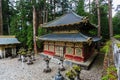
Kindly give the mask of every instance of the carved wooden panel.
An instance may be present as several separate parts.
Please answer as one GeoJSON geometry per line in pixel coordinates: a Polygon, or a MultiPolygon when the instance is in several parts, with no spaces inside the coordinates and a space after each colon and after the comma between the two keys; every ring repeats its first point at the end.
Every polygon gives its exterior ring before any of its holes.
{"type": "Polygon", "coordinates": [[[81,47],[82,49],[83,45],[82,43],[81,43],[75,43],[75,47],[81,47]]]}
{"type": "Polygon", "coordinates": [[[46,42],[45,40],[44,44],[48,44],[47,40],[46,42]]]}
{"type": "Polygon", "coordinates": [[[64,46],[66,44],[63,42],[55,42],[55,46],[56,45],[64,46]]]}
{"type": "Polygon", "coordinates": [[[49,42],[50,45],[54,45],[54,42],[49,42]]]}
{"type": "Polygon", "coordinates": [[[69,46],[73,47],[75,45],[72,43],[66,43],[66,46],[69,46]]]}

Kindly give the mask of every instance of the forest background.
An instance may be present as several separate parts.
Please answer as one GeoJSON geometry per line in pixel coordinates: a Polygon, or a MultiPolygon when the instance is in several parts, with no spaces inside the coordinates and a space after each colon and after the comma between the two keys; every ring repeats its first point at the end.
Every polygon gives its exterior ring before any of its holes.
{"type": "MultiPolygon", "coordinates": [[[[20,44],[24,47],[31,48],[33,48],[33,6],[35,6],[37,17],[37,30],[36,28],[37,35],[35,36],[39,36],[45,34],[46,34],[46,32],[45,30],[41,28],[41,24],[43,24],[55,19],[66,13],[66,12],[71,10],[78,14],[78,15],[83,16],[88,16],[90,22],[97,26],[98,23],[97,10],[96,0],[92,0],[92,2],[89,0],[22,0],[16,1],[12,0],[1,0],[2,5],[2,9],[3,27],[3,35],[15,35],[22,44],[20,44]]],[[[108,20],[109,22],[108,13],[108,2],[105,1],[107,0],[99,0],[99,4],[101,24],[101,35],[103,39],[103,41],[105,41],[109,39],[109,25],[108,20]]],[[[120,20],[119,22],[120,16],[120,11],[117,11],[115,15],[112,19],[113,23],[113,31],[114,35],[120,35],[120,20]]],[[[40,42],[38,40],[37,43],[38,48],[41,48],[40,42]]]]}

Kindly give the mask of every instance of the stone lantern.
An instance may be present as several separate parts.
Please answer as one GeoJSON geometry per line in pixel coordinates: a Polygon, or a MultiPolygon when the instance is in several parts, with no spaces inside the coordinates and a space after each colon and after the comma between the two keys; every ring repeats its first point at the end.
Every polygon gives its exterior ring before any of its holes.
{"type": "Polygon", "coordinates": [[[65,69],[64,64],[63,66],[64,58],[62,57],[61,56],[59,60],[62,62],[58,65],[60,65],[60,69],[59,67],[60,71],[64,71],[65,69]]]}
{"type": "Polygon", "coordinates": [[[49,66],[49,62],[51,58],[50,59],[47,55],[44,59],[44,60],[46,63],[46,68],[42,71],[46,73],[51,72],[51,68],[49,66]]]}

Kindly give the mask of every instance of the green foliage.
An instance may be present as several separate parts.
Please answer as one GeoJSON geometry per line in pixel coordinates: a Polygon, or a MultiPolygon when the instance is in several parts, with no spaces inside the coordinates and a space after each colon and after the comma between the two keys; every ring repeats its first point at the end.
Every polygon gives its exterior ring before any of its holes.
{"type": "Polygon", "coordinates": [[[28,48],[32,48],[33,46],[33,26],[31,24],[29,27],[28,25],[28,30],[26,31],[29,31],[27,35],[27,44],[28,48]]]}
{"type": "Polygon", "coordinates": [[[42,44],[43,46],[42,42],[38,41],[35,43],[37,43],[37,47],[40,48],[42,48],[42,44]]]}
{"type": "Polygon", "coordinates": [[[114,38],[119,39],[120,39],[120,35],[115,35],[114,38]]]}
{"type": "Polygon", "coordinates": [[[27,53],[28,54],[30,55],[32,52],[32,48],[28,48],[27,53]]]}
{"type": "Polygon", "coordinates": [[[80,66],[76,65],[72,65],[74,66],[72,68],[76,71],[81,71],[81,70],[80,66]]]}
{"type": "Polygon", "coordinates": [[[120,18],[120,12],[119,10],[113,18],[113,27],[114,33],[115,35],[119,35],[120,33],[120,28],[119,30],[120,24],[120,20],[119,22],[120,18]]]}
{"type": "Polygon", "coordinates": [[[71,70],[68,71],[64,74],[70,79],[71,78],[75,78],[77,75],[78,74],[80,73],[77,73],[81,71],[81,67],[77,65],[73,65],[71,70]]]}
{"type": "Polygon", "coordinates": [[[113,71],[117,71],[117,69],[113,66],[111,66],[107,68],[107,74],[108,74],[113,71]]]}
{"type": "Polygon", "coordinates": [[[117,78],[115,74],[117,73],[117,69],[113,66],[111,66],[107,68],[107,74],[102,77],[102,80],[117,80],[117,78]]]}
{"type": "Polygon", "coordinates": [[[30,2],[26,2],[26,0],[21,0],[19,1],[18,1],[15,8],[16,8],[15,11],[16,9],[16,14],[15,12],[11,19],[10,24],[11,27],[10,28],[11,34],[16,36],[18,39],[22,44],[22,46],[26,47],[25,46],[32,48],[33,44],[33,33],[32,35],[33,31],[32,28],[33,30],[32,23],[32,3],[30,2]]]}
{"type": "Polygon", "coordinates": [[[13,14],[12,13],[14,12],[13,8],[11,8],[9,0],[3,0],[1,1],[2,3],[2,12],[3,26],[3,33],[4,35],[8,35],[10,33],[9,30],[10,23],[10,19],[13,14]]]}
{"type": "MultiPolygon", "coordinates": [[[[38,36],[43,36],[41,35],[47,34],[46,30],[41,27],[39,27],[38,30],[38,36]]],[[[37,39],[37,44],[38,48],[41,48],[42,47],[42,43],[38,40],[37,39]]]]}
{"type": "Polygon", "coordinates": [[[76,10],[77,14],[79,14],[81,16],[88,16],[87,13],[86,11],[85,13],[84,5],[85,1],[83,0],[79,0],[78,5],[76,10]]]}
{"type": "Polygon", "coordinates": [[[38,36],[39,36],[43,35],[47,33],[46,30],[41,27],[39,27],[38,30],[38,36]]]}
{"type": "Polygon", "coordinates": [[[97,35],[97,30],[90,30],[88,33],[94,36],[95,35],[97,35]]]}
{"type": "Polygon", "coordinates": [[[102,76],[102,80],[109,80],[109,76],[107,75],[103,77],[102,76]]]}
{"type": "MultiPolygon", "coordinates": [[[[38,0],[38,3],[36,3],[36,0],[28,1],[30,0],[19,0],[16,2],[16,6],[12,6],[10,2],[9,4],[9,0],[2,0],[3,6],[2,5],[3,11],[3,26],[5,30],[4,32],[6,32],[3,34],[8,34],[8,27],[10,27],[10,33],[11,35],[15,35],[25,48],[26,45],[28,48],[32,48],[33,44],[33,37],[32,30],[33,32],[32,23],[33,25],[32,20],[32,7],[34,4],[37,9],[38,25],[43,23],[43,16],[45,11],[47,11],[49,12],[47,16],[48,16],[48,21],[49,21],[56,17],[61,15],[61,14],[65,13],[66,10],[70,7],[71,7],[69,3],[70,1],[75,2],[75,6],[77,3],[77,7],[76,12],[81,16],[86,16],[86,15],[90,17],[90,21],[95,24],[97,24],[97,9],[94,0],[93,1],[93,3],[91,5],[90,13],[86,12],[84,6],[85,8],[85,0],[38,0]],[[58,12],[53,10],[56,10],[56,7],[62,10],[58,12]],[[54,2],[49,2],[52,1],[54,2]]],[[[108,20],[107,15],[108,8],[105,2],[105,4],[101,3],[106,0],[100,0],[100,4],[101,18],[101,27],[102,31],[101,31],[103,38],[104,38],[108,37],[109,33],[108,26],[108,20]]],[[[115,29],[116,35],[119,31],[120,32],[118,28],[120,26],[119,23],[119,18],[116,17],[119,15],[119,13],[118,12],[117,16],[113,18],[113,24],[115,25],[115,29]]],[[[38,30],[38,36],[40,36],[47,33],[46,32],[44,29],[40,28],[38,30]]],[[[41,42],[37,41],[38,48],[39,47],[41,47],[41,42]]],[[[94,35],[97,32],[91,31],[89,32],[94,35]]]]}
{"type": "MultiPolygon", "coordinates": [[[[120,39],[120,35],[115,35],[114,38],[118,39],[119,41],[120,39]]],[[[118,42],[117,46],[120,48],[120,44],[118,42]]]]}
{"type": "Polygon", "coordinates": [[[111,41],[107,41],[105,44],[100,50],[102,53],[108,53],[110,49],[111,41]]]}
{"type": "MultiPolygon", "coordinates": [[[[106,0],[101,0],[99,1],[100,9],[100,14],[101,28],[101,35],[103,38],[104,39],[108,39],[109,37],[109,33],[108,20],[108,16],[107,18],[108,12],[108,7],[107,3],[103,2],[106,0]]],[[[93,0],[92,5],[91,3],[92,7],[90,12],[92,13],[88,15],[91,15],[89,16],[90,18],[89,17],[90,21],[91,23],[92,21],[92,23],[97,25],[98,23],[97,9],[97,7],[95,1],[93,0]]]]}
{"type": "Polygon", "coordinates": [[[69,78],[75,78],[76,74],[73,70],[70,70],[66,72],[65,75],[69,78]]]}
{"type": "Polygon", "coordinates": [[[120,48],[120,44],[117,44],[118,48],[120,48]]]}
{"type": "Polygon", "coordinates": [[[23,47],[19,49],[18,54],[25,55],[28,53],[26,51],[23,47]]]}
{"type": "Polygon", "coordinates": [[[117,80],[114,75],[108,74],[110,75],[107,75],[103,77],[102,76],[102,80],[117,80]]]}

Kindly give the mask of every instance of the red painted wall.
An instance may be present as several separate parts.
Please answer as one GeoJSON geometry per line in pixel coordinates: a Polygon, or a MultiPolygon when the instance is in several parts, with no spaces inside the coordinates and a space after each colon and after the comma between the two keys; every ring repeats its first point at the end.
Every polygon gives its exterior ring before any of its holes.
{"type": "MultiPolygon", "coordinates": [[[[64,54],[64,57],[67,59],[75,61],[82,62],[86,61],[90,56],[91,58],[91,56],[94,52],[94,47],[92,46],[84,46],[82,49],[82,56],[76,56],[75,54],[75,50],[72,51],[74,51],[72,55],[70,54],[64,54]]],[[[44,54],[50,55],[52,56],[56,55],[54,54],[56,53],[48,50],[44,50],[44,54]]],[[[64,53],[66,53],[66,49],[62,49],[64,50],[64,53]]],[[[55,47],[54,50],[55,52],[55,47]]],[[[74,49],[75,49],[75,48],[74,47],[74,49]]]]}
{"type": "Polygon", "coordinates": [[[51,51],[44,50],[44,54],[47,54],[53,56],[55,55],[55,52],[51,52],[51,51]]]}
{"type": "Polygon", "coordinates": [[[83,58],[78,56],[73,55],[65,54],[65,58],[70,60],[79,61],[79,62],[83,61],[83,58]]]}

